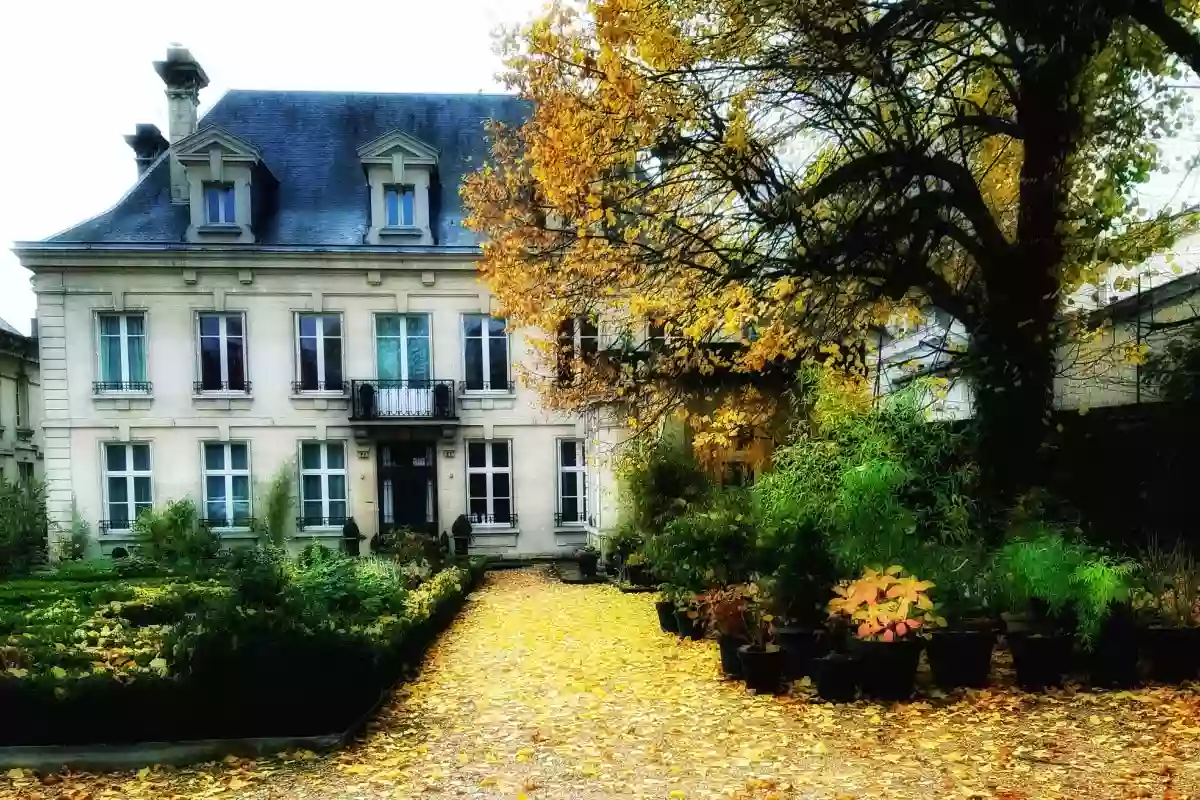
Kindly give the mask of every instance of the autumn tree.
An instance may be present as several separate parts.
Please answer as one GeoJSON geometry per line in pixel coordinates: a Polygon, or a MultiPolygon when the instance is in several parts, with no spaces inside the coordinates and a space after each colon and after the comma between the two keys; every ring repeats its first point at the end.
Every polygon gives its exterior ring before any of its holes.
{"type": "Polygon", "coordinates": [[[1136,188],[1161,164],[1152,139],[1171,135],[1186,121],[1182,99],[1169,83],[1200,63],[1193,0],[594,0],[583,10],[561,4],[503,41],[509,83],[533,103],[522,127],[495,130],[492,159],[464,188],[473,226],[487,236],[481,268],[513,322],[559,332],[546,338],[545,397],[561,407],[624,400],[636,415],[654,414],[712,393],[713,383],[736,387],[723,408],[702,417],[719,436],[731,436],[771,409],[764,381],[793,374],[801,360],[858,340],[869,326],[932,304],[963,323],[971,341],[963,362],[974,384],[985,469],[1001,495],[1036,479],[1039,448],[1046,438],[1060,316],[1066,296],[1113,265],[1139,262],[1191,225],[1192,216],[1140,210],[1136,188]],[[600,320],[602,347],[584,348],[575,319],[600,320]]]}

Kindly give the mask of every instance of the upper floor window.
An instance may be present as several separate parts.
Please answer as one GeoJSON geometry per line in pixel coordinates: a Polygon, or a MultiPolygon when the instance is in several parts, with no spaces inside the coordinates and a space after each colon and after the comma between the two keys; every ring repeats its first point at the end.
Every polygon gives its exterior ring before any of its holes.
{"type": "Polygon", "coordinates": [[[220,182],[206,182],[203,187],[205,204],[205,223],[212,225],[230,225],[236,223],[235,188],[233,184],[220,182]]]}
{"type": "Polygon", "coordinates": [[[297,354],[297,380],[294,388],[298,391],[326,391],[343,392],[342,335],[342,315],[335,313],[303,313],[296,316],[297,354]]]}
{"type": "Polygon", "coordinates": [[[410,227],[414,225],[414,207],[415,191],[413,186],[391,185],[385,187],[384,193],[385,205],[385,225],[389,227],[410,227]]]}
{"type": "Polygon", "coordinates": [[[250,477],[249,446],[245,443],[204,442],[203,449],[204,489],[205,515],[209,524],[215,527],[243,527],[249,525],[250,513],[250,477]]]}
{"type": "Polygon", "coordinates": [[[592,316],[581,316],[567,319],[560,324],[558,332],[557,372],[560,382],[570,382],[573,378],[576,357],[587,362],[598,352],[599,337],[597,324],[592,316]]]}
{"type": "Polygon", "coordinates": [[[29,384],[24,374],[17,379],[15,386],[15,420],[18,431],[25,430],[31,428],[31,422],[29,414],[29,384]]]}
{"type": "Polygon", "coordinates": [[[107,511],[107,526],[109,530],[128,530],[141,512],[152,508],[153,504],[151,477],[152,473],[150,445],[146,443],[106,443],[104,447],[105,500],[107,511]]]}
{"type": "Polygon", "coordinates": [[[226,391],[249,392],[249,384],[246,378],[244,319],[242,313],[201,313],[198,320],[200,380],[194,388],[198,391],[226,391]]]}
{"type": "Polygon", "coordinates": [[[94,386],[95,392],[128,391],[149,392],[151,387],[147,377],[147,362],[145,316],[140,313],[106,313],[98,315],[99,337],[99,351],[98,380],[94,386]]]}
{"type": "Polygon", "coordinates": [[[386,381],[408,381],[418,385],[431,379],[429,317],[423,314],[379,314],[375,316],[376,330],[376,342],[377,378],[386,381]]]}
{"type": "Polygon", "coordinates": [[[506,331],[506,320],[483,314],[464,315],[464,351],[466,390],[476,390],[509,391],[508,365],[508,339],[506,331]]]}

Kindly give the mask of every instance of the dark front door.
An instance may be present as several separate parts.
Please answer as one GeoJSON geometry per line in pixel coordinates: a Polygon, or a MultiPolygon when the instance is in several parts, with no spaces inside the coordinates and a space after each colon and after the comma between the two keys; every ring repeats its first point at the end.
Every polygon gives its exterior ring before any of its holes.
{"type": "Polygon", "coordinates": [[[402,527],[437,534],[435,450],[431,444],[419,442],[380,443],[378,450],[378,466],[379,530],[385,532],[402,527]]]}

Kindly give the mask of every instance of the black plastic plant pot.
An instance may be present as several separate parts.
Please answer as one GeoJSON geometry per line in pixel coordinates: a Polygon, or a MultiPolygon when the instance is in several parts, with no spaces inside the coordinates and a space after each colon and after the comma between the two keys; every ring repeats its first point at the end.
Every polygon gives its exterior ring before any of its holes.
{"type": "Polygon", "coordinates": [[[1069,667],[1072,653],[1072,638],[1066,634],[1022,632],[1010,632],[1006,638],[1013,657],[1018,686],[1028,691],[1036,691],[1049,687],[1060,686],[1069,667]]]}
{"type": "Polygon", "coordinates": [[[678,633],[678,623],[675,614],[675,606],[673,602],[667,601],[659,601],[654,604],[658,615],[661,629],[665,633],[670,633],[674,634],[678,633]]]}
{"type": "Polygon", "coordinates": [[[852,651],[860,657],[858,674],[859,684],[864,696],[874,699],[894,701],[909,699],[913,693],[917,668],[924,641],[920,637],[889,642],[853,639],[851,643],[852,651]]]}
{"type": "Polygon", "coordinates": [[[812,676],[819,697],[830,702],[852,702],[856,697],[858,660],[856,656],[843,653],[831,653],[812,660],[812,676]]]}
{"type": "Polygon", "coordinates": [[[996,634],[991,629],[963,629],[959,630],[939,630],[933,631],[927,645],[927,654],[934,681],[941,688],[971,687],[978,688],[986,686],[988,682],[996,634]]]}
{"type": "Polygon", "coordinates": [[[599,554],[593,553],[582,553],[577,555],[577,562],[581,577],[588,578],[594,578],[597,574],[597,566],[599,558],[599,554]]]}
{"type": "Polygon", "coordinates": [[[646,569],[644,565],[640,564],[630,565],[626,567],[626,576],[629,583],[634,586],[642,586],[646,585],[646,569]]]}
{"type": "Polygon", "coordinates": [[[677,631],[680,636],[696,640],[703,638],[703,629],[697,618],[690,616],[692,612],[681,610],[675,610],[675,616],[677,623],[677,631]]]}
{"type": "Polygon", "coordinates": [[[742,676],[742,667],[739,655],[739,648],[748,643],[745,639],[737,636],[721,635],[717,639],[721,666],[726,677],[737,678],[742,676]]]}
{"type": "Polygon", "coordinates": [[[791,681],[811,674],[813,660],[823,654],[825,640],[823,628],[799,626],[780,626],[775,633],[775,640],[784,653],[784,676],[791,681]]]}
{"type": "Polygon", "coordinates": [[[1152,626],[1143,631],[1141,647],[1148,663],[1149,675],[1152,680],[1167,683],[1178,683],[1195,679],[1200,671],[1200,628],[1180,627],[1152,626]]]}
{"type": "Polygon", "coordinates": [[[1113,614],[1096,640],[1091,651],[1085,654],[1089,683],[1094,686],[1124,688],[1138,684],[1138,634],[1131,615],[1126,612],[1113,614]]]}
{"type": "Polygon", "coordinates": [[[758,693],[778,693],[782,686],[784,659],[783,651],[776,645],[771,644],[760,646],[746,644],[738,648],[738,654],[741,664],[742,675],[748,687],[758,693]]]}

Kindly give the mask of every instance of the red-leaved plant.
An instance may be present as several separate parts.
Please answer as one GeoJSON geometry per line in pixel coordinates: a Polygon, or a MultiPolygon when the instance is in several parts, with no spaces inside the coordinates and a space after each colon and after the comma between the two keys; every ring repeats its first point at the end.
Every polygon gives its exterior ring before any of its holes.
{"type": "Polygon", "coordinates": [[[866,569],[861,577],[852,582],[844,582],[834,588],[835,596],[828,605],[829,615],[847,618],[855,627],[855,634],[860,639],[889,642],[916,635],[932,627],[945,626],[945,620],[936,614],[935,606],[927,592],[935,586],[932,582],[905,575],[902,566],[894,565],[884,570],[866,569]]]}

